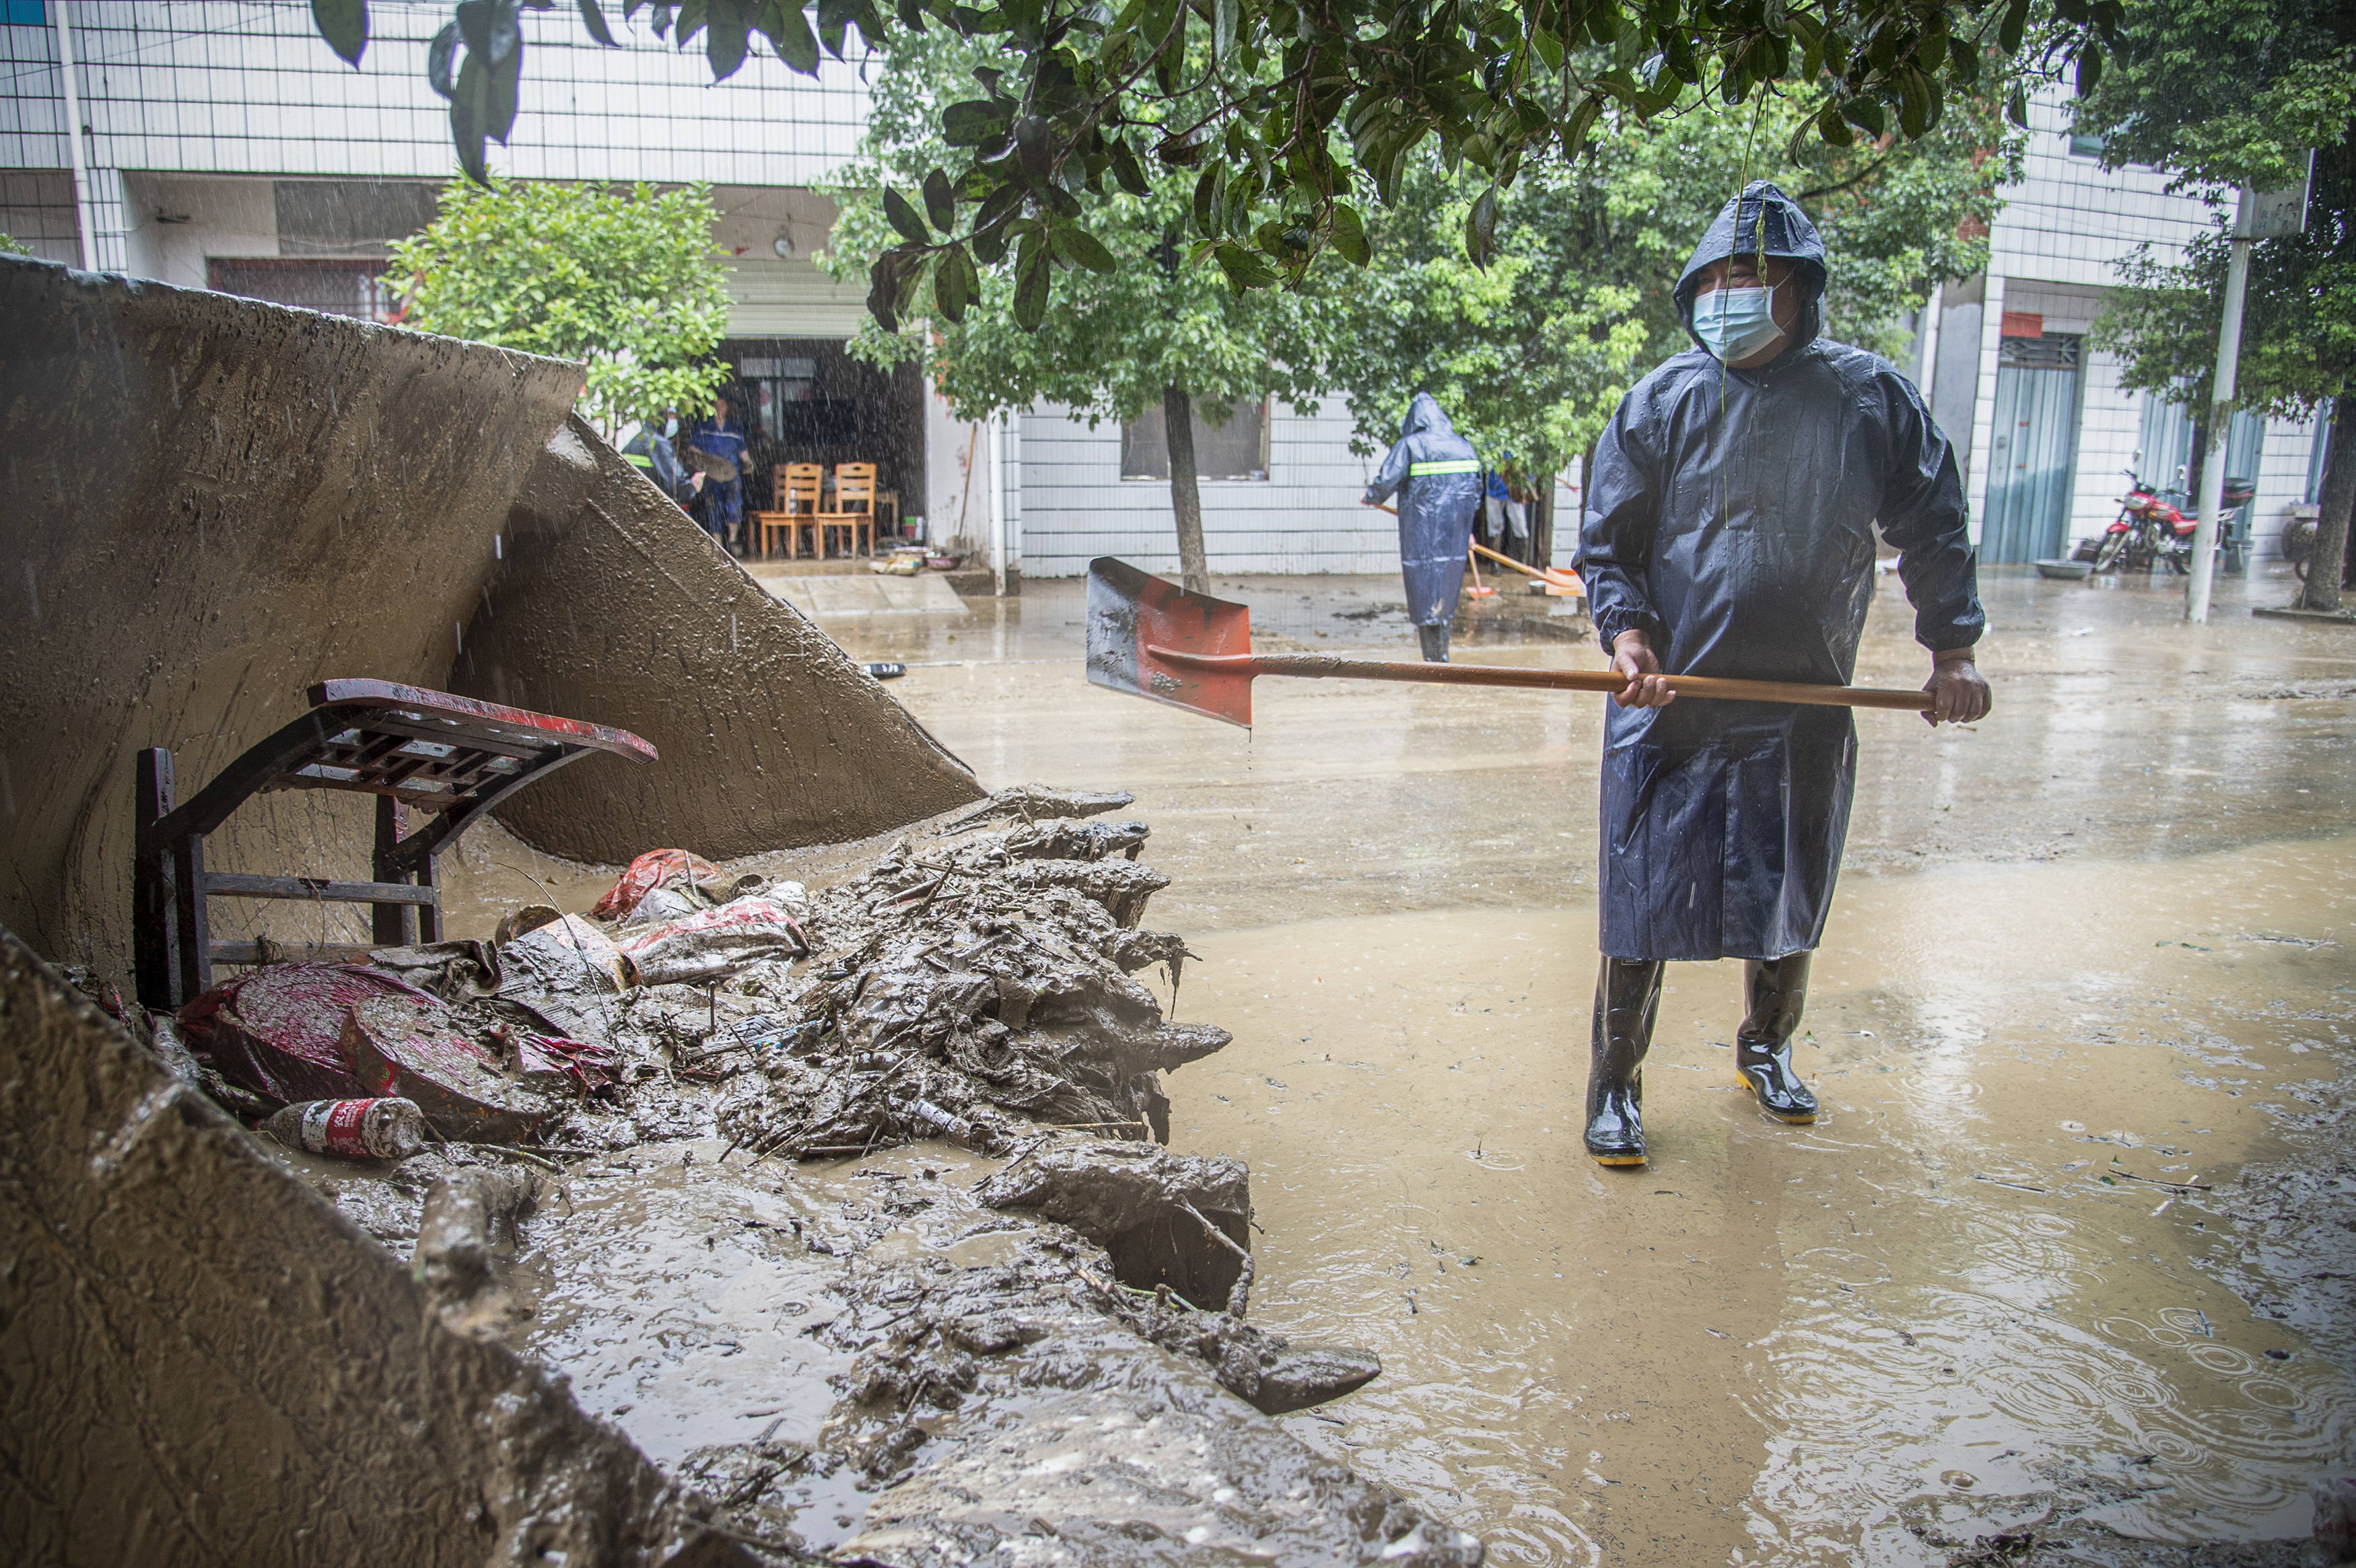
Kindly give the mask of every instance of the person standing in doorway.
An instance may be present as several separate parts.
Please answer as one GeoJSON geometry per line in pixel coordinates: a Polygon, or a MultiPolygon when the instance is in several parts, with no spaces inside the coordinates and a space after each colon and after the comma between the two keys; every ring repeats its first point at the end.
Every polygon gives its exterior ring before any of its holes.
{"type": "Polygon", "coordinates": [[[1675,699],[1662,672],[1847,685],[1874,587],[1875,527],[1901,551],[1899,572],[1916,611],[1915,635],[1932,656],[1930,722],[1971,723],[1991,707],[1972,652],[1985,627],[1956,461],[1913,386],[1883,358],[1820,338],[1826,253],[1810,219],[1773,185],[1759,181],[1722,208],[1679,277],[1673,295],[1697,346],[1665,363],[1629,393],[1597,443],[1577,562],[1603,645],[1626,684],[1608,709],[1601,784],[1600,971],[1594,1004],[1585,1150],[1607,1167],[1644,1164],[1641,1068],[1651,1040],[1665,961],[1743,959],[1744,1013],[1735,1039],[1735,1074],[1768,1115],[1790,1124],[1814,1121],[1818,1104],[1790,1060],[1814,950],[1822,938],[1847,826],[1858,748],[1849,709],[1675,699]]]}
{"type": "Polygon", "coordinates": [[[686,492],[686,483],[673,444],[679,423],[674,411],[667,411],[661,417],[641,421],[636,432],[620,450],[624,459],[645,474],[676,506],[686,492]]]}
{"type": "Polygon", "coordinates": [[[1417,627],[1425,661],[1448,662],[1451,623],[1459,600],[1473,522],[1482,498],[1481,464],[1472,444],[1454,432],[1447,416],[1428,393],[1414,395],[1398,439],[1361,498],[1364,505],[1378,506],[1396,492],[1402,567],[1409,619],[1417,627]]]}
{"type": "Polygon", "coordinates": [[[697,423],[688,439],[689,450],[704,474],[702,524],[723,550],[741,531],[743,517],[742,465],[749,444],[730,397],[723,393],[716,399],[714,415],[697,423]]]}

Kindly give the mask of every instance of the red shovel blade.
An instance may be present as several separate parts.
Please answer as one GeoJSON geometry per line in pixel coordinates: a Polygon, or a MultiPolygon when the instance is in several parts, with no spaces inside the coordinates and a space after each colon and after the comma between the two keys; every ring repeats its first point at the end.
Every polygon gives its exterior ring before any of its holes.
{"type": "Polygon", "coordinates": [[[1248,728],[1251,723],[1251,675],[1246,672],[1183,668],[1162,662],[1151,650],[1160,648],[1197,655],[1248,655],[1251,650],[1248,607],[1193,593],[1111,557],[1092,560],[1088,579],[1087,633],[1088,680],[1092,683],[1248,728]]]}

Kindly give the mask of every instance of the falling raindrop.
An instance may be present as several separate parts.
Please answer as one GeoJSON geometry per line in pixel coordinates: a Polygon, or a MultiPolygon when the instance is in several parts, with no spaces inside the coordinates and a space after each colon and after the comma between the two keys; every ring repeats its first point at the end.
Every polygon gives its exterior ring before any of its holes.
{"type": "Polygon", "coordinates": [[[731,655],[736,654],[738,650],[737,627],[737,616],[733,611],[730,615],[731,634],[731,655]]]}
{"type": "Polygon", "coordinates": [[[495,560],[503,560],[503,539],[501,535],[494,534],[494,549],[495,560]]]}
{"type": "Polygon", "coordinates": [[[461,624],[454,621],[454,637],[458,654],[463,655],[464,651],[463,634],[463,628],[461,624]]]}

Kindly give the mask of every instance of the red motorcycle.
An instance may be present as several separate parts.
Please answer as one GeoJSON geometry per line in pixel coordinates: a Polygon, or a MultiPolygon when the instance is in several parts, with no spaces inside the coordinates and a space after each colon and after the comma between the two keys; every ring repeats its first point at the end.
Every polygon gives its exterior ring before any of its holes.
{"type": "MultiPolygon", "coordinates": [[[[2128,568],[2148,571],[2163,561],[2177,574],[2187,574],[2199,518],[2164,498],[2169,496],[2182,496],[2182,491],[2161,491],[2128,469],[2130,493],[2120,501],[2121,510],[2100,540],[2083,540],[2074,559],[2092,560],[2094,572],[2128,568]]],[[[2230,477],[2224,480],[2222,512],[2231,512],[2248,503],[2255,494],[2253,481],[2230,477]]]]}

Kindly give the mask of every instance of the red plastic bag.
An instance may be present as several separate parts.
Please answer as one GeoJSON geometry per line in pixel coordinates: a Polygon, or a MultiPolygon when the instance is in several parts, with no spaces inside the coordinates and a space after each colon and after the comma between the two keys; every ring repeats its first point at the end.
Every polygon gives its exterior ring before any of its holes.
{"type": "Polygon", "coordinates": [[[698,983],[721,979],[756,961],[807,953],[809,949],[805,935],[785,907],[763,898],[748,897],[678,920],[630,932],[617,944],[637,986],[648,986],[680,982],[698,983]]]}
{"type": "Polygon", "coordinates": [[[616,883],[589,912],[593,918],[611,922],[624,920],[651,890],[675,882],[697,883],[716,881],[720,875],[718,867],[687,851],[674,848],[649,851],[635,859],[616,883]]]}
{"type": "Polygon", "coordinates": [[[440,1002],[387,972],[364,965],[286,963],[254,968],[218,985],[184,1006],[177,1017],[191,1049],[209,1054],[215,1068],[232,1083],[285,1103],[369,1096],[340,1037],[355,1005],[370,998],[399,995],[442,1006],[440,1002]]]}

